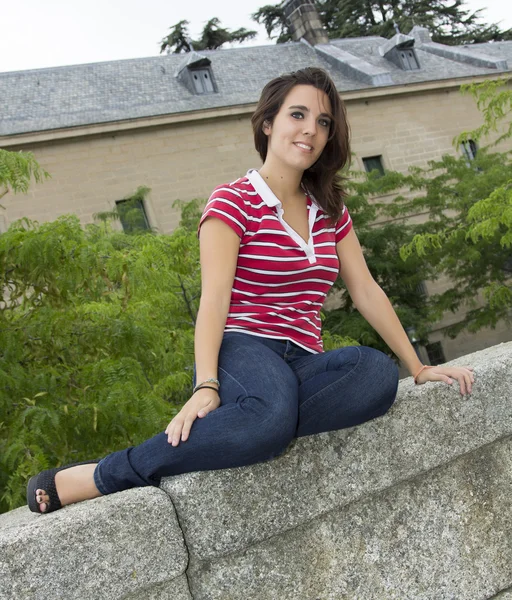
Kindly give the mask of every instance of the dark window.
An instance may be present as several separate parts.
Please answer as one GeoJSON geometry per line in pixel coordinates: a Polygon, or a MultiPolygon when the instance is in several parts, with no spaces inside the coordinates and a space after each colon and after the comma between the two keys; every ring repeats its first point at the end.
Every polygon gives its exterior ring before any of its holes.
{"type": "Polygon", "coordinates": [[[374,156],[372,157],[366,157],[362,159],[363,161],[364,167],[367,173],[369,173],[375,170],[379,171],[379,176],[383,176],[385,173],[384,168],[382,162],[382,156],[374,156]]]}
{"type": "Polygon", "coordinates": [[[465,141],[461,143],[461,148],[463,153],[468,160],[471,161],[475,159],[478,151],[477,145],[474,141],[470,139],[465,141]]]}
{"type": "Polygon", "coordinates": [[[194,85],[194,88],[197,94],[206,94],[215,92],[210,72],[208,68],[204,68],[202,69],[195,69],[191,70],[191,74],[194,85]]]}
{"type": "Polygon", "coordinates": [[[428,296],[428,292],[427,287],[425,281],[421,281],[417,286],[416,291],[418,295],[425,298],[428,296]]]}
{"type": "Polygon", "coordinates": [[[433,342],[425,346],[431,365],[437,365],[445,363],[446,359],[444,353],[441,342],[433,342]]]}
{"type": "Polygon", "coordinates": [[[404,70],[416,70],[420,69],[419,63],[415,54],[414,50],[408,49],[398,50],[398,54],[401,63],[404,70]]]}
{"type": "Polygon", "coordinates": [[[150,230],[150,226],[145,211],[143,201],[139,199],[130,199],[124,200],[116,201],[116,206],[124,232],[130,233],[136,231],[150,230]]]}

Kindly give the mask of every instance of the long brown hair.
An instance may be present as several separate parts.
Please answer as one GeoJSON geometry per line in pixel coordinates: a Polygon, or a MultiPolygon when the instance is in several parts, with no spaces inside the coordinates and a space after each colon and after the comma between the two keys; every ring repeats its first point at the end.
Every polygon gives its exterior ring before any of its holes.
{"type": "Polygon", "coordinates": [[[266,160],[268,145],[268,137],[263,131],[264,122],[272,123],[290,90],[297,85],[310,85],[326,93],[330,101],[332,114],[331,124],[327,143],[320,157],[311,167],[304,171],[302,182],[304,186],[314,197],[323,210],[335,221],[340,218],[343,207],[343,201],[347,193],[343,185],[345,178],[338,172],[350,163],[350,132],[346,117],[346,110],[333,81],[325,71],[319,68],[310,67],[277,77],[265,85],[256,109],[251,119],[254,135],[255,147],[264,162],[266,160]]]}

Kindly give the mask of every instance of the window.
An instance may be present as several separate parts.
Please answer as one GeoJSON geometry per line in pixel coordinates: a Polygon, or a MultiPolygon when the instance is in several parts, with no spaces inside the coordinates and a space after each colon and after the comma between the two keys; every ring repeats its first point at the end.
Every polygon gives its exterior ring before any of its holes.
{"type": "Polygon", "coordinates": [[[417,286],[416,289],[416,293],[420,296],[424,298],[428,297],[428,292],[427,288],[426,283],[425,281],[421,281],[417,286]]]}
{"type": "Polygon", "coordinates": [[[191,70],[191,76],[193,81],[195,92],[198,94],[206,94],[215,92],[210,72],[208,68],[203,68],[201,69],[195,69],[191,70]]]}
{"type": "Polygon", "coordinates": [[[445,363],[446,359],[444,353],[441,342],[433,342],[425,346],[431,365],[437,365],[445,363]]]}
{"type": "Polygon", "coordinates": [[[420,68],[419,63],[415,54],[414,50],[410,49],[399,49],[398,53],[402,68],[405,70],[419,70],[420,68]]]}
{"type": "Polygon", "coordinates": [[[471,161],[475,159],[478,151],[477,144],[473,140],[469,139],[461,143],[461,148],[463,153],[468,160],[471,161]]]}
{"type": "Polygon", "coordinates": [[[385,171],[382,162],[382,156],[374,156],[372,157],[366,157],[362,158],[364,166],[366,173],[370,173],[376,169],[379,173],[379,177],[384,175],[385,171]]]}
{"type": "Polygon", "coordinates": [[[116,206],[123,229],[127,233],[131,233],[135,231],[141,231],[150,230],[150,226],[145,211],[143,201],[139,199],[130,199],[124,200],[116,201],[116,206]]]}

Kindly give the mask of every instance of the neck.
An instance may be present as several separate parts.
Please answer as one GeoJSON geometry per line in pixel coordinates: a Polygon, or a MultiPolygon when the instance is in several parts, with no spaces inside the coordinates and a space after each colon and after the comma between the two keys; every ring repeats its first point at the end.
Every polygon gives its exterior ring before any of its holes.
{"type": "Polygon", "coordinates": [[[303,172],[280,166],[270,166],[266,160],[264,164],[259,170],[259,173],[264,180],[279,200],[284,204],[288,198],[293,198],[304,194],[300,185],[301,183],[303,172]]]}

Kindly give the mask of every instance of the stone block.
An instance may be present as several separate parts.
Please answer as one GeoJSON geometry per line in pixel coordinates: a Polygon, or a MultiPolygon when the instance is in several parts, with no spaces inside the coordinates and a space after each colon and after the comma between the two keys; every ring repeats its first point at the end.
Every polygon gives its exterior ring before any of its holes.
{"type": "Polygon", "coordinates": [[[144,595],[146,588],[165,582],[172,588],[175,580],[179,592],[172,596],[174,600],[188,600],[190,596],[183,580],[188,558],[181,531],[171,501],[161,490],[154,488],[140,488],[69,506],[48,515],[33,514],[25,507],[0,515],[0,600],[47,600],[51,598],[68,599],[111,600],[134,594],[134,598],[151,598],[144,595]]]}
{"type": "Polygon", "coordinates": [[[485,600],[512,584],[512,435],[508,437],[459,458],[452,462],[381,492],[366,496],[364,500],[337,508],[281,535],[250,547],[241,552],[208,561],[192,559],[187,571],[194,600],[385,600],[485,600]]]}
{"type": "Polygon", "coordinates": [[[241,468],[187,474],[163,480],[162,487],[170,496],[176,509],[190,555],[204,560],[243,550],[258,542],[283,533],[334,509],[338,509],[435,468],[512,433],[512,379],[512,343],[506,343],[464,357],[464,363],[475,366],[476,382],[471,396],[462,398],[457,387],[439,383],[415,386],[410,377],[400,383],[397,402],[387,415],[358,427],[299,439],[292,444],[284,455],[269,462],[241,468]]]}

